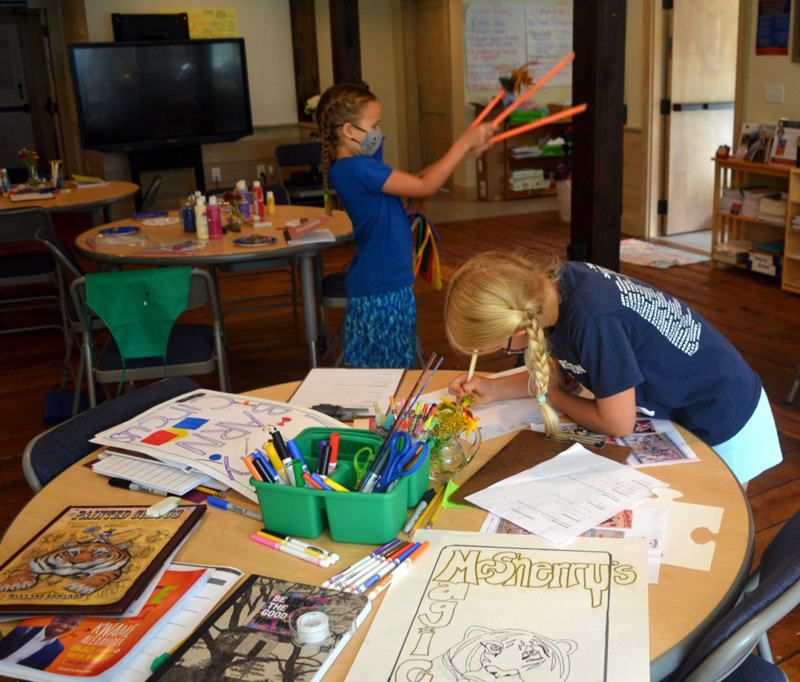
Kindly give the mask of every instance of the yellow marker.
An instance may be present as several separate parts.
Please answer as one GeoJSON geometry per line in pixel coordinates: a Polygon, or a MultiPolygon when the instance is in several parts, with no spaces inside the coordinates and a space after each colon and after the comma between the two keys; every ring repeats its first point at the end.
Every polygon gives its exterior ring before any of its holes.
{"type": "Polygon", "coordinates": [[[220,491],[216,490],[203,486],[196,486],[195,490],[220,498],[224,499],[225,495],[220,491]]]}
{"type": "Polygon", "coordinates": [[[328,477],[323,477],[323,481],[328,485],[338,491],[345,492],[350,492],[350,490],[328,477]]]}
{"type": "MultiPolygon", "coordinates": [[[[442,495],[436,504],[433,512],[426,526],[426,529],[431,529],[438,515],[443,507],[444,497],[443,493],[442,495]]],[[[445,487],[446,489],[446,484],[442,486],[441,492],[444,493],[445,487]]]]}
{"type": "Polygon", "coordinates": [[[287,485],[289,484],[284,464],[277,452],[276,448],[272,442],[268,442],[264,444],[264,449],[270,462],[277,473],[282,483],[287,485]]]}

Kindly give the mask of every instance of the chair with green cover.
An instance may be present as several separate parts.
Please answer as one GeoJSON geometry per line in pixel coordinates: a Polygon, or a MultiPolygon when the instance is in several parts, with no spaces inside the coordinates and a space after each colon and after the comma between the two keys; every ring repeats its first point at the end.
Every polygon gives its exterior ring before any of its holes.
{"type": "Polygon", "coordinates": [[[128,381],[132,382],[175,376],[189,376],[218,371],[220,390],[230,391],[225,350],[223,321],[213,279],[206,270],[177,267],[94,273],[75,280],[70,287],[75,307],[82,312],[82,349],[89,387],[90,406],[96,406],[94,382],[111,383],[128,381]],[[92,317],[100,317],[112,334],[101,353],[95,353],[90,329],[92,317]],[[211,323],[175,323],[183,312],[207,306],[211,314],[211,323]]]}

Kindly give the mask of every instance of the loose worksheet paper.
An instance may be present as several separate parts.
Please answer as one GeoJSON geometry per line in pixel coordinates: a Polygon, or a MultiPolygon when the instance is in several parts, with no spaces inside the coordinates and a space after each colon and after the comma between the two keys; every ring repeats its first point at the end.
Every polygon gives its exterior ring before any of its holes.
{"type": "Polygon", "coordinates": [[[97,434],[91,441],[103,445],[120,447],[149,455],[159,460],[174,461],[190,465],[196,470],[224,483],[253,501],[257,501],[256,493],[249,483],[251,475],[242,459],[271,439],[270,431],[277,428],[285,439],[293,438],[307,427],[327,427],[335,429],[348,429],[346,425],[325,415],[296,405],[246,396],[201,389],[169,400],[124,423],[97,434]]]}
{"type": "Polygon", "coordinates": [[[631,468],[590,452],[578,443],[564,452],[545,462],[495,484],[466,498],[470,502],[504,518],[549,541],[559,545],[569,541],[620,512],[630,508],[650,497],[652,488],[670,486],[665,483],[631,468]]]}
{"type": "MultiPolygon", "coordinates": [[[[483,442],[516,431],[531,428],[531,423],[542,423],[541,407],[535,398],[520,398],[500,401],[488,404],[473,404],[472,412],[477,420],[483,442]]],[[[423,395],[419,400],[423,403],[436,403],[445,397],[453,398],[446,388],[441,390],[423,395]]],[[[526,371],[525,366],[492,375],[488,378],[495,378],[526,371]]]]}
{"type": "Polygon", "coordinates": [[[331,404],[353,408],[367,408],[370,415],[374,415],[373,403],[377,403],[382,409],[389,406],[389,396],[394,396],[404,373],[404,369],[361,369],[339,368],[312,368],[290,400],[291,404],[309,408],[321,404],[331,404]]]}
{"type": "Polygon", "coordinates": [[[606,540],[581,538],[562,549],[532,536],[504,535],[418,530],[414,541],[430,541],[430,547],[401,580],[392,583],[347,677],[347,682],[370,680],[567,680],[601,682],[638,682],[649,678],[649,623],[645,541],[641,539],[606,540]]]}

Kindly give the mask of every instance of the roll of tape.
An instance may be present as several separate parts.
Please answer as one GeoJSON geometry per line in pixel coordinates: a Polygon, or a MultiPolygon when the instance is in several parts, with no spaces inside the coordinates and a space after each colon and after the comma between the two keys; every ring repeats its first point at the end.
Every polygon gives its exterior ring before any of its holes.
{"type": "Polygon", "coordinates": [[[297,638],[301,643],[308,644],[312,644],[319,643],[328,639],[330,632],[329,620],[326,614],[321,611],[312,611],[301,614],[296,620],[296,626],[297,638]]]}

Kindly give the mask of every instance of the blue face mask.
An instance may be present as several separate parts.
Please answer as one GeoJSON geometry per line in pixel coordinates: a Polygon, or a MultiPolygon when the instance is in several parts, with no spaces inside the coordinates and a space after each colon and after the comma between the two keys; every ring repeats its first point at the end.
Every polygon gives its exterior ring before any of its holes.
{"type": "Polygon", "coordinates": [[[377,127],[373,130],[367,131],[354,124],[351,124],[357,129],[365,133],[365,138],[360,143],[361,148],[363,155],[371,157],[375,155],[375,154],[382,145],[383,137],[380,127],[377,127]]]}

